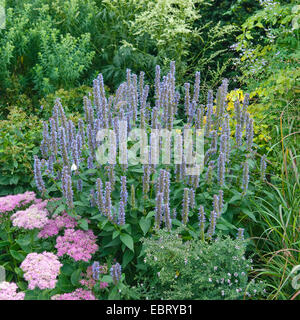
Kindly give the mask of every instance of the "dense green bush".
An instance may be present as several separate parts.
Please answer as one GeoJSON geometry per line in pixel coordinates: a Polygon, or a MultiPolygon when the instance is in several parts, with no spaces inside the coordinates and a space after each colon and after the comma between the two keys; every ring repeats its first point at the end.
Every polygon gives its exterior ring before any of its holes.
{"type": "Polygon", "coordinates": [[[153,78],[155,65],[159,63],[166,68],[171,60],[177,60],[177,78],[181,83],[199,69],[204,73],[201,86],[206,89],[220,84],[221,78],[228,68],[232,53],[227,55],[224,45],[229,46],[232,42],[235,28],[229,24],[220,24],[218,20],[203,18],[202,12],[207,13],[213,2],[198,1],[182,1],[176,0],[142,2],[134,0],[125,3],[121,0],[115,1],[73,0],[68,2],[60,0],[27,0],[22,2],[6,1],[6,28],[1,30],[0,52],[1,62],[0,71],[1,105],[16,104],[18,95],[24,94],[32,100],[30,109],[35,111],[41,97],[60,89],[68,90],[82,84],[89,84],[101,70],[108,85],[115,89],[122,83],[127,67],[136,72],[144,69],[149,78],[153,78]],[[214,70],[215,65],[219,66],[214,70]]]}
{"type": "Polygon", "coordinates": [[[40,141],[42,134],[42,122],[38,117],[33,115],[29,116],[21,109],[17,107],[11,109],[7,120],[0,120],[0,127],[0,196],[15,193],[20,193],[32,188],[34,186],[33,179],[33,156],[39,154],[38,142],[40,141]]]}
{"type": "MultiPolygon", "coordinates": [[[[30,96],[37,93],[39,97],[62,87],[67,88],[73,87],[79,83],[79,79],[90,64],[95,52],[91,49],[90,34],[82,32],[78,36],[73,36],[68,33],[63,33],[59,28],[61,22],[60,17],[53,15],[51,1],[30,1],[14,3],[6,2],[6,29],[1,29],[0,52],[1,62],[0,71],[1,99],[5,99],[11,103],[15,102],[14,97],[19,94],[24,93],[30,96]]],[[[71,15],[71,7],[67,14],[71,15]]]]}
{"type": "Polygon", "coordinates": [[[171,299],[175,300],[184,299],[210,300],[255,299],[262,296],[264,287],[263,283],[255,283],[255,280],[249,281],[249,271],[251,270],[252,260],[245,257],[245,245],[244,241],[238,240],[233,240],[227,237],[218,239],[211,244],[200,240],[194,240],[183,242],[182,238],[178,232],[169,233],[165,230],[160,230],[158,234],[148,239],[143,239],[145,258],[145,263],[148,268],[145,274],[138,276],[138,284],[134,291],[139,299],[148,299],[152,300],[159,299],[171,299]]]}
{"type": "Polygon", "coordinates": [[[276,113],[273,119],[277,119],[283,108],[287,107],[292,113],[296,111],[297,97],[299,90],[299,35],[299,26],[297,22],[299,18],[300,9],[294,0],[288,3],[275,1],[277,2],[266,2],[261,9],[247,19],[242,26],[242,33],[237,39],[236,49],[240,52],[241,56],[237,62],[242,73],[240,79],[247,87],[252,96],[258,98],[256,103],[258,109],[267,110],[269,120],[271,111],[276,113]]]}

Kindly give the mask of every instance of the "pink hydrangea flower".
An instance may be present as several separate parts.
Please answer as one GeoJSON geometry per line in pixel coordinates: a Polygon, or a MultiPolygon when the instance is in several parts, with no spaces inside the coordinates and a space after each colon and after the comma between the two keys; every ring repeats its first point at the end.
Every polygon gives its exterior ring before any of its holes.
{"type": "Polygon", "coordinates": [[[42,203],[32,205],[28,208],[26,210],[22,210],[18,211],[11,216],[11,219],[14,227],[15,226],[21,228],[28,229],[30,230],[36,228],[40,229],[46,225],[48,221],[48,213],[46,209],[45,208],[46,204],[44,202],[40,202],[42,203]]]}
{"type": "Polygon", "coordinates": [[[83,261],[89,261],[94,253],[98,250],[98,246],[96,243],[96,237],[91,230],[85,231],[82,230],[66,229],[64,235],[57,237],[56,241],[57,255],[62,256],[66,254],[73,258],[76,261],[82,260],[83,261]]]}
{"type": "Polygon", "coordinates": [[[12,282],[12,283],[7,282],[3,281],[4,282],[0,282],[0,300],[24,300],[25,294],[26,293],[20,292],[18,293],[16,292],[18,288],[16,284],[12,282]]]}
{"type": "Polygon", "coordinates": [[[47,224],[45,225],[38,235],[39,238],[47,238],[58,234],[61,229],[66,228],[74,228],[77,224],[76,220],[68,215],[65,211],[62,215],[57,215],[48,220],[47,224]]]}
{"type": "Polygon", "coordinates": [[[53,253],[44,251],[44,252],[40,254],[36,253],[31,253],[27,255],[25,259],[22,263],[20,267],[24,272],[24,277],[29,283],[28,287],[31,291],[37,287],[41,289],[52,289],[56,287],[57,277],[60,272],[60,268],[62,265],[59,261],[57,256],[53,253]]]}
{"type": "Polygon", "coordinates": [[[36,201],[36,196],[34,192],[28,191],[23,194],[11,195],[9,195],[4,197],[0,197],[0,213],[4,213],[13,211],[15,209],[26,205],[33,202],[34,201],[36,201]]]}
{"type": "Polygon", "coordinates": [[[81,288],[79,288],[74,291],[70,293],[60,294],[60,295],[58,294],[51,297],[51,300],[96,300],[96,299],[93,293],[89,290],[85,290],[81,288]]]}

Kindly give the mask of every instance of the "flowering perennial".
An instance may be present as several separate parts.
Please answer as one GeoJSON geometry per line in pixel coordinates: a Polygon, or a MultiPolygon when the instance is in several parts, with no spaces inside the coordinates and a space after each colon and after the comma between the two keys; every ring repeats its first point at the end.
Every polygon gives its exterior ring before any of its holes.
{"type": "Polygon", "coordinates": [[[74,291],[70,293],[61,294],[59,295],[55,295],[51,297],[51,300],[96,300],[96,299],[93,293],[89,290],[85,290],[81,288],[79,288],[74,291]]]}
{"type": "Polygon", "coordinates": [[[43,205],[43,203],[39,203],[41,204],[36,204],[32,205],[28,208],[25,210],[21,210],[12,215],[11,218],[14,227],[15,226],[21,228],[28,229],[30,230],[36,228],[40,229],[42,228],[47,224],[48,220],[48,213],[46,209],[42,209],[43,205]]]}
{"type": "Polygon", "coordinates": [[[36,200],[36,196],[34,192],[28,191],[23,194],[11,195],[9,195],[4,197],[0,197],[0,214],[2,213],[9,212],[33,202],[36,200]]]}
{"type": "Polygon", "coordinates": [[[17,284],[4,281],[2,282],[0,282],[0,300],[24,300],[25,294],[26,293],[21,292],[17,293],[17,288],[18,290],[17,284]]]}
{"type": "Polygon", "coordinates": [[[93,254],[97,251],[98,247],[96,243],[96,237],[92,230],[84,231],[82,230],[66,229],[63,236],[58,236],[56,240],[56,244],[55,246],[57,250],[57,255],[60,257],[65,254],[77,261],[81,260],[86,262],[90,260],[93,254]]]}
{"type": "Polygon", "coordinates": [[[42,290],[45,289],[52,289],[56,287],[57,277],[60,272],[60,268],[62,265],[59,261],[57,256],[53,253],[44,251],[43,253],[39,254],[34,252],[27,255],[25,259],[22,263],[20,267],[24,272],[24,278],[29,282],[28,287],[31,290],[35,289],[36,287],[42,290]]]}
{"type": "Polygon", "coordinates": [[[57,215],[48,220],[48,221],[43,227],[41,231],[39,232],[38,237],[41,238],[47,238],[58,234],[61,229],[66,228],[74,228],[77,224],[76,220],[68,215],[65,211],[62,215],[57,215]]]}

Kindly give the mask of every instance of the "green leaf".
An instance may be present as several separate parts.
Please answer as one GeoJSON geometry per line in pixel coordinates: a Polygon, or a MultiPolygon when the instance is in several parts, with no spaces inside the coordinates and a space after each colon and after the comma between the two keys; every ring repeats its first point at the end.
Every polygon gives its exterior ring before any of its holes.
{"type": "Polygon", "coordinates": [[[237,200],[241,200],[241,195],[239,194],[237,194],[233,196],[229,201],[229,203],[233,203],[239,201],[237,200]]]}
{"type": "Polygon", "coordinates": [[[134,253],[132,251],[128,250],[126,250],[123,256],[122,265],[123,269],[124,268],[128,265],[129,262],[133,260],[134,256],[134,253]]]}
{"type": "Polygon", "coordinates": [[[119,295],[117,287],[114,287],[109,294],[108,299],[109,300],[117,300],[119,299],[119,295]]]}
{"type": "Polygon", "coordinates": [[[101,214],[97,214],[95,215],[90,217],[90,219],[95,220],[102,220],[100,219],[104,216],[101,214]]]}
{"type": "Polygon", "coordinates": [[[60,213],[65,210],[65,206],[66,205],[62,204],[61,205],[60,204],[56,210],[55,210],[54,214],[56,214],[60,213]]]}
{"type": "Polygon", "coordinates": [[[120,237],[121,241],[131,250],[134,251],[134,244],[133,239],[130,235],[126,234],[121,234],[120,237]]]}
{"type": "Polygon", "coordinates": [[[217,229],[226,231],[229,230],[228,227],[222,224],[216,224],[216,227],[217,229]]]}
{"type": "Polygon", "coordinates": [[[257,222],[255,215],[248,209],[246,208],[241,208],[241,211],[254,221],[257,222]]]}
{"type": "Polygon", "coordinates": [[[81,228],[86,231],[88,230],[88,223],[86,219],[80,219],[78,223],[81,228]]]}
{"type": "Polygon", "coordinates": [[[56,287],[63,291],[71,291],[73,287],[71,283],[70,285],[70,278],[62,274],[59,277],[56,287]]]}
{"type": "Polygon", "coordinates": [[[114,239],[121,233],[119,232],[121,231],[117,230],[113,232],[112,239],[114,239]]]}
{"type": "Polygon", "coordinates": [[[264,28],[264,27],[261,22],[259,22],[255,25],[260,28],[264,28]]]}
{"type": "Polygon", "coordinates": [[[71,276],[74,271],[74,267],[72,265],[68,264],[64,264],[61,268],[61,272],[66,275],[69,276],[71,276]]]}
{"type": "Polygon", "coordinates": [[[151,219],[147,219],[146,217],[142,217],[139,222],[139,226],[140,226],[144,234],[145,236],[146,234],[149,230],[151,226],[151,219]]]}
{"type": "Polygon", "coordinates": [[[14,271],[18,276],[22,278],[23,277],[23,273],[22,269],[21,269],[17,267],[15,267],[14,271]]]}
{"type": "Polygon", "coordinates": [[[25,259],[25,255],[21,252],[19,252],[14,250],[10,250],[10,253],[12,257],[18,261],[23,261],[25,259]]]}
{"type": "Polygon", "coordinates": [[[120,244],[120,238],[116,238],[114,239],[108,243],[108,244],[104,246],[104,248],[109,247],[116,246],[120,244]]]}
{"type": "Polygon", "coordinates": [[[81,277],[81,274],[82,270],[80,269],[78,269],[74,271],[71,276],[71,283],[75,286],[77,286],[81,277]]]}
{"type": "Polygon", "coordinates": [[[25,291],[27,288],[27,283],[23,281],[19,281],[18,283],[17,281],[17,284],[20,290],[25,291]]]}
{"type": "Polygon", "coordinates": [[[3,247],[7,246],[11,243],[8,241],[0,241],[0,248],[3,247]]]}
{"type": "Polygon", "coordinates": [[[18,244],[22,247],[24,246],[25,247],[29,245],[31,241],[29,240],[31,239],[20,238],[22,239],[17,239],[16,242],[18,244]]]}
{"type": "Polygon", "coordinates": [[[84,206],[82,207],[86,206],[83,202],[79,201],[75,201],[74,204],[76,206],[84,206]]]}
{"type": "Polygon", "coordinates": [[[112,283],[113,281],[111,276],[109,275],[104,275],[101,279],[102,282],[112,283]]]}
{"type": "Polygon", "coordinates": [[[10,184],[15,184],[13,185],[18,184],[19,178],[18,176],[15,176],[10,179],[10,184]]]}

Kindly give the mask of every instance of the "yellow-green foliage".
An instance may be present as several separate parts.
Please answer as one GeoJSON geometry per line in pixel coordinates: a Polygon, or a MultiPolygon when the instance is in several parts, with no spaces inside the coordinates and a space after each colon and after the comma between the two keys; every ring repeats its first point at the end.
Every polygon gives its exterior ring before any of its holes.
{"type": "MultiPolygon", "coordinates": [[[[271,138],[269,135],[269,127],[266,123],[261,123],[262,118],[263,120],[264,115],[261,109],[257,108],[257,104],[249,104],[248,111],[254,119],[254,126],[253,128],[254,132],[254,136],[253,140],[259,147],[263,147],[271,138]]],[[[240,89],[230,91],[227,96],[228,105],[227,109],[231,116],[231,124],[234,129],[236,122],[233,117],[234,113],[234,100],[239,99],[241,105],[244,100],[244,92],[240,89]]],[[[235,131],[233,130],[231,134],[234,135],[235,131]]]]}
{"type": "Polygon", "coordinates": [[[157,0],[155,1],[144,1],[146,9],[139,15],[138,15],[132,25],[132,29],[134,34],[138,35],[146,33],[150,35],[150,38],[156,41],[158,47],[165,50],[163,51],[172,50],[178,52],[178,59],[188,53],[188,37],[196,37],[196,30],[194,30],[192,25],[195,20],[201,18],[195,6],[197,4],[203,2],[203,0],[157,0]]]}
{"type": "Polygon", "coordinates": [[[92,93],[92,88],[84,85],[79,87],[72,89],[67,90],[63,89],[58,90],[53,93],[49,94],[44,98],[41,99],[40,102],[42,110],[42,114],[44,118],[48,118],[50,116],[56,99],[59,98],[61,99],[61,102],[65,109],[66,113],[72,113],[70,116],[77,114],[82,111],[83,96],[88,96],[89,93],[92,93]]]}
{"type": "MultiPolygon", "coordinates": [[[[299,20],[300,6],[292,3],[283,5],[278,2],[271,4],[267,4],[253,16],[249,17],[242,26],[242,33],[238,38],[237,48],[241,53],[240,65],[243,74],[241,78],[247,85],[252,97],[258,98],[256,104],[257,110],[263,111],[268,109],[268,118],[270,121],[270,111],[275,111],[280,113],[284,107],[297,103],[297,96],[300,92],[299,83],[300,72],[299,65],[300,52],[299,47],[299,26],[297,22],[299,20]]],[[[278,113],[274,118],[278,118],[278,113]]]]}

